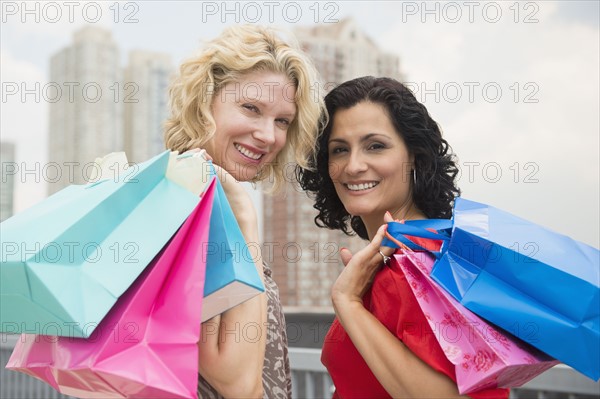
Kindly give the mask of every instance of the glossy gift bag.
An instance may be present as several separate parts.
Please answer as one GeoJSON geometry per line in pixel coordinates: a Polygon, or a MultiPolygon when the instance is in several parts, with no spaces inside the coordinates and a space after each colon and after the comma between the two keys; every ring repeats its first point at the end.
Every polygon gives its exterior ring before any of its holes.
{"type": "MultiPolygon", "coordinates": [[[[209,240],[206,244],[207,255],[202,320],[203,322],[259,294],[264,291],[263,283],[257,272],[252,256],[219,180],[217,180],[215,190],[213,207],[210,222],[209,240]]],[[[211,162],[204,159],[202,152],[187,152],[170,161],[168,177],[195,194],[202,192],[207,181],[215,176],[215,170],[211,162]]]]}
{"type": "Polygon", "coordinates": [[[10,333],[26,332],[40,334],[81,337],[88,337],[109,310],[173,235],[198,203],[198,197],[166,178],[167,167],[171,154],[167,151],[142,164],[130,167],[127,172],[86,185],[72,185],[27,210],[12,217],[0,224],[0,236],[2,251],[0,263],[0,331],[10,333]]]}
{"type": "Polygon", "coordinates": [[[463,305],[478,315],[595,380],[600,379],[600,253],[597,249],[488,205],[456,198],[452,221],[418,221],[404,225],[396,223],[390,228],[405,234],[446,240],[430,276],[463,305]],[[423,227],[432,227],[443,232],[432,237],[423,227]]]}
{"type": "Polygon", "coordinates": [[[395,255],[390,267],[399,268],[399,272],[404,274],[435,336],[446,356],[455,366],[456,379],[459,392],[463,394],[494,388],[510,388],[520,386],[558,363],[544,354],[487,323],[460,304],[433,281],[429,275],[435,259],[429,253],[406,251],[395,255]]]}
{"type": "Polygon", "coordinates": [[[204,305],[202,318],[203,322],[231,308],[264,292],[264,286],[255,266],[249,247],[244,238],[220,183],[217,181],[213,210],[210,222],[210,232],[207,250],[206,282],[204,289],[204,305]]]}
{"type": "Polygon", "coordinates": [[[86,398],[196,398],[198,371],[198,352],[197,343],[200,337],[200,324],[205,271],[206,247],[211,210],[215,188],[214,182],[208,189],[195,209],[169,243],[121,298],[89,338],[77,338],[22,335],[6,367],[23,372],[45,381],[64,394],[86,398]]]}

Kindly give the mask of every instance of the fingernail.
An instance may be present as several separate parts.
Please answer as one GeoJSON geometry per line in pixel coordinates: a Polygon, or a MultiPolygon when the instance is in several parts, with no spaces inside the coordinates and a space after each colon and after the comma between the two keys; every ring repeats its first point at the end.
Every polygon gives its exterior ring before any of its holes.
{"type": "Polygon", "coordinates": [[[392,217],[391,213],[388,211],[387,210],[385,214],[390,217],[392,217]]]}
{"type": "Polygon", "coordinates": [[[346,247],[341,247],[340,251],[344,250],[348,250],[347,249],[346,247]]]}

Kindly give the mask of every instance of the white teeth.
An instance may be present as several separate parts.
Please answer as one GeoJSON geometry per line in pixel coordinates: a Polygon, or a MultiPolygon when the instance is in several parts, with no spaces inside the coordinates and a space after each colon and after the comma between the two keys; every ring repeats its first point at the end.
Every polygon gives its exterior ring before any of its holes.
{"type": "Polygon", "coordinates": [[[235,144],[235,148],[244,155],[252,159],[257,160],[261,158],[262,156],[262,154],[257,154],[250,151],[244,147],[241,146],[237,144],[235,144]]]}
{"type": "Polygon", "coordinates": [[[370,182],[372,183],[368,183],[362,184],[364,183],[358,184],[346,184],[346,186],[349,190],[353,191],[357,191],[366,190],[374,187],[379,183],[377,182],[370,182]]]}

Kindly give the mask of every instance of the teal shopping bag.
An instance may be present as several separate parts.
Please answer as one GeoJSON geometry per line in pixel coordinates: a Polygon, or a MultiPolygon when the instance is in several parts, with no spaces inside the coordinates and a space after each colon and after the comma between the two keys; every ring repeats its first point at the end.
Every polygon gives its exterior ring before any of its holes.
{"type": "Polygon", "coordinates": [[[257,272],[251,252],[244,238],[223,190],[221,183],[217,181],[212,214],[210,220],[209,241],[207,245],[206,277],[204,289],[204,298],[202,316],[203,322],[259,294],[264,291],[264,286],[257,272]]]}
{"type": "Polygon", "coordinates": [[[88,337],[118,299],[140,274],[178,229],[199,202],[199,197],[174,183],[165,177],[170,155],[167,151],[133,169],[132,173],[86,185],[72,185],[22,213],[16,215],[0,224],[1,257],[0,262],[0,331],[8,333],[30,333],[61,336],[88,337]]]}

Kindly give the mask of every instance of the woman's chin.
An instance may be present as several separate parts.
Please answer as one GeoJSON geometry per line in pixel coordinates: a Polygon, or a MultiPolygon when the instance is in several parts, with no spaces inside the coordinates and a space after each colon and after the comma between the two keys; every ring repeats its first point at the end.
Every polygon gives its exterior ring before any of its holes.
{"type": "Polygon", "coordinates": [[[379,213],[377,211],[371,207],[346,207],[347,212],[351,215],[363,218],[370,218],[379,213]]]}

